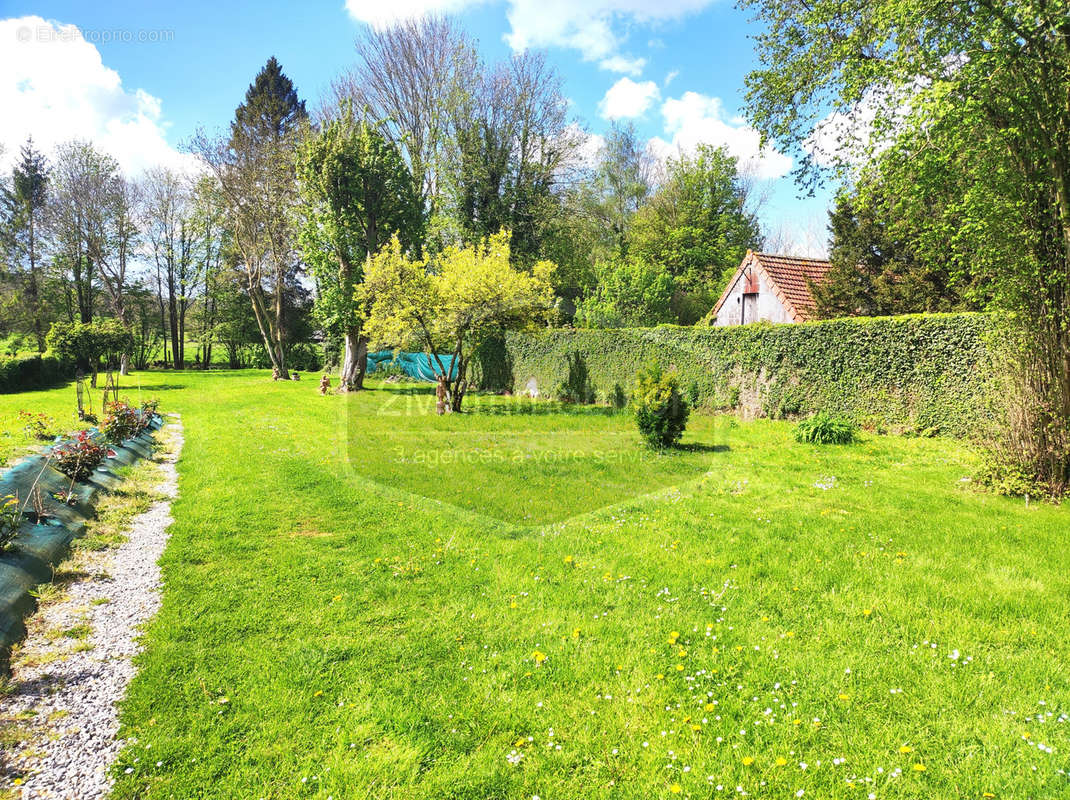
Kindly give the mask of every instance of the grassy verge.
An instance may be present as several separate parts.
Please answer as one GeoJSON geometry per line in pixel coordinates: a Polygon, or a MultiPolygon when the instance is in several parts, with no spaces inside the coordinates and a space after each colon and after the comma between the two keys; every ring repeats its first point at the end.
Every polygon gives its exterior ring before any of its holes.
{"type": "Polygon", "coordinates": [[[578,413],[525,414],[488,407],[443,420],[417,411],[429,398],[382,385],[355,398],[317,396],[313,382],[272,383],[261,373],[143,375],[168,410],[182,411],[186,438],[171,542],[163,559],[165,595],[122,712],[124,736],[136,737],[116,766],[118,798],[627,798],[684,797],[953,798],[1070,796],[1065,753],[1070,746],[1070,573],[1067,509],[979,495],[963,480],[974,468],[971,453],[949,441],[872,437],[853,447],[821,447],[795,443],[788,424],[695,417],[686,438],[694,450],[594,475],[595,451],[630,451],[634,433],[627,417],[578,413]],[[508,469],[442,453],[536,453],[508,469]],[[543,453],[575,450],[573,459],[554,462],[543,453]]]}

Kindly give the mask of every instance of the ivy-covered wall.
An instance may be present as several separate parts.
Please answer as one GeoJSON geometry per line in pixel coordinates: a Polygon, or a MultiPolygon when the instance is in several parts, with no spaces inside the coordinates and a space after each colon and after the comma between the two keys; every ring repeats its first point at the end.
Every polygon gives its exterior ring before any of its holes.
{"type": "Polygon", "coordinates": [[[587,395],[608,402],[619,388],[628,393],[638,367],[653,360],[677,371],[683,391],[696,394],[700,406],[736,410],[744,416],[794,417],[820,410],[846,415],[869,429],[962,436],[972,431],[985,414],[985,384],[992,370],[986,342],[995,322],[981,313],[843,319],[791,325],[758,324],[728,328],[662,326],[642,329],[555,329],[532,334],[509,333],[501,347],[483,354],[485,382],[492,388],[539,392],[540,396],[587,395]],[[489,380],[495,368],[500,378],[489,380]]]}

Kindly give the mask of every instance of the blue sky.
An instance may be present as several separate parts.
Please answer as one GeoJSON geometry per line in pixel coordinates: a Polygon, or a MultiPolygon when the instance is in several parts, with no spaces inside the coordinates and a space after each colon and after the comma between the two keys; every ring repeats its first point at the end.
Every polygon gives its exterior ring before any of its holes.
{"type": "Polygon", "coordinates": [[[0,139],[9,157],[28,131],[45,147],[72,137],[94,138],[132,171],[151,163],[179,158],[174,152],[199,124],[211,129],[226,125],[252,78],[270,55],[275,55],[310,105],[316,103],[337,73],[353,62],[353,40],[364,24],[388,24],[399,15],[436,11],[452,13],[479,42],[484,58],[494,61],[524,46],[544,47],[562,75],[578,121],[594,136],[606,130],[612,117],[631,122],[664,153],[687,149],[702,140],[726,145],[763,177],[759,185],[769,196],[761,211],[765,228],[790,251],[815,253],[824,247],[828,193],[802,200],[788,172],[790,154],[758,153],[756,136],[741,118],[745,75],[755,62],[747,14],[724,0],[460,0],[364,0],[300,5],[269,1],[246,6],[200,0],[163,4],[124,2],[3,2],[0,7],[0,40],[0,56],[0,103],[21,112],[0,122],[0,139]]]}

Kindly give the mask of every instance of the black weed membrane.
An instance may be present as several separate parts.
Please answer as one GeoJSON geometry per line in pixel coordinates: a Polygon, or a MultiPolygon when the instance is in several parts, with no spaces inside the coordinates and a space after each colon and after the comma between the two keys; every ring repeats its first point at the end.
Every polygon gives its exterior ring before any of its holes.
{"type": "Polygon", "coordinates": [[[108,452],[101,463],[84,481],[74,481],[53,467],[50,446],[40,453],[24,457],[0,474],[0,503],[7,501],[10,509],[17,515],[17,534],[0,555],[0,669],[8,673],[11,648],[26,635],[25,619],[35,609],[34,588],[53,579],[56,568],[68,554],[73,540],[84,534],[87,520],[93,518],[100,493],[114,490],[123,481],[116,470],[152,455],[153,432],[163,426],[163,419],[155,414],[147,429],[119,445],[108,445],[99,431],[92,429],[89,435],[108,452]]]}

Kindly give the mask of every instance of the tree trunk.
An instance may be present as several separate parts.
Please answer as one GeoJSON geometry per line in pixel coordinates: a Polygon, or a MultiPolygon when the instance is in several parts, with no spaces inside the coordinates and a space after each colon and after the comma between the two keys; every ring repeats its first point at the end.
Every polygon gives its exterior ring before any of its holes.
{"type": "Polygon", "coordinates": [[[356,388],[361,391],[364,387],[364,378],[367,372],[368,352],[368,338],[361,336],[358,342],[357,358],[358,362],[357,383],[356,388]]]}
{"type": "Polygon", "coordinates": [[[121,354],[119,371],[121,375],[125,376],[129,374],[130,362],[130,358],[129,354],[125,352],[121,354]]]}
{"type": "Polygon", "coordinates": [[[366,366],[366,342],[360,333],[360,327],[354,326],[346,330],[344,337],[344,350],[340,374],[340,388],[343,392],[362,389],[363,370],[366,366]],[[362,348],[364,357],[364,365],[361,364],[361,358],[362,348]]]}

